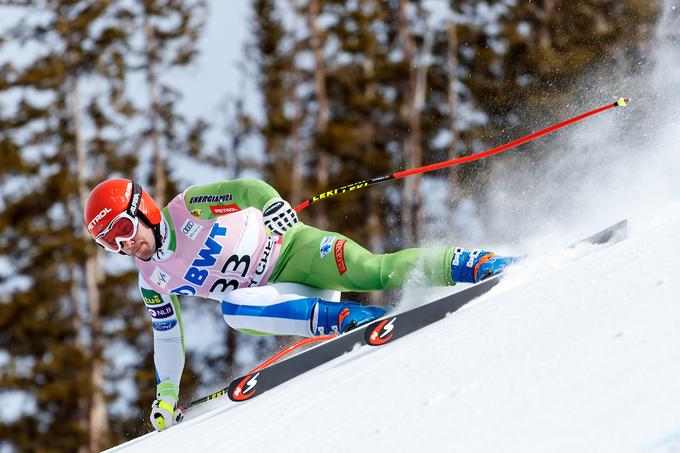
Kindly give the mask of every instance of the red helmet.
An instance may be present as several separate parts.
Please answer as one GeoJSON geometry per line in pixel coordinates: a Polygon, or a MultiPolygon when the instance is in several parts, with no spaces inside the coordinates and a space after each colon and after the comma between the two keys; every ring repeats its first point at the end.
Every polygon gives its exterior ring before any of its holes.
{"type": "Polygon", "coordinates": [[[160,210],[151,196],[132,180],[126,179],[109,179],[98,184],[90,193],[85,204],[84,217],[89,234],[96,240],[101,233],[107,230],[112,221],[124,213],[134,218],[139,218],[154,230],[158,246],[160,242],[160,229],[161,215],[160,210]],[[139,196],[141,193],[141,201],[139,196]]]}

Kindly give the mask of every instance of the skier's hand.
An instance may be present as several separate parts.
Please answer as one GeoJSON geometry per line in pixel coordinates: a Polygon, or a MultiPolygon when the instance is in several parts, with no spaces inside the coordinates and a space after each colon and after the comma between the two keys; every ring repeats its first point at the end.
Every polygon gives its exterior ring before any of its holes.
{"type": "Polygon", "coordinates": [[[289,230],[294,224],[298,222],[298,218],[296,213],[288,202],[280,198],[276,198],[269,201],[263,208],[263,219],[265,227],[270,231],[272,235],[283,236],[285,232],[289,230]]]}
{"type": "Polygon", "coordinates": [[[157,390],[157,398],[152,404],[150,416],[150,420],[155,430],[160,432],[181,421],[182,415],[176,408],[179,390],[175,384],[170,381],[166,381],[158,385],[157,390]]]}

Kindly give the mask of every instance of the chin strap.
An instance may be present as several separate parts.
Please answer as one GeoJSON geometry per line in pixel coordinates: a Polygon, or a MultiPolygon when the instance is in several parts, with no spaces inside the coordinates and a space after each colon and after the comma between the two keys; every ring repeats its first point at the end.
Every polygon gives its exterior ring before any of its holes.
{"type": "Polygon", "coordinates": [[[155,240],[156,250],[154,250],[154,253],[161,248],[163,240],[160,230],[160,226],[159,225],[155,225],[151,227],[153,231],[155,240]]]}
{"type": "Polygon", "coordinates": [[[161,232],[161,227],[162,219],[159,224],[155,225],[151,223],[145,215],[141,212],[138,213],[138,218],[144,222],[146,226],[148,226],[153,232],[155,240],[155,247],[154,254],[161,248],[163,240],[161,232]]]}

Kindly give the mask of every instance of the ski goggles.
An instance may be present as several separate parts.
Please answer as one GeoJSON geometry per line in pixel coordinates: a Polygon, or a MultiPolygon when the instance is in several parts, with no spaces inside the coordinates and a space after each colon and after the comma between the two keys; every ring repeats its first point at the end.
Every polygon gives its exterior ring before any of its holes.
{"type": "Polygon", "coordinates": [[[122,242],[131,239],[137,234],[138,224],[137,212],[141,198],[142,191],[141,186],[133,181],[131,181],[132,187],[132,194],[127,209],[116,216],[102,232],[96,236],[95,241],[106,250],[115,253],[121,253],[123,247],[122,242]]]}

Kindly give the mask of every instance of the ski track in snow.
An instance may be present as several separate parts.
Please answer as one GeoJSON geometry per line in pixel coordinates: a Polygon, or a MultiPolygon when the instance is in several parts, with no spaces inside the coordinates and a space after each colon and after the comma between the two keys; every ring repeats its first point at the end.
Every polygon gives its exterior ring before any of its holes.
{"type": "Polygon", "coordinates": [[[494,290],[442,321],[381,348],[362,347],[248,402],[237,404],[224,399],[163,433],[152,433],[124,444],[113,451],[241,451],[264,452],[350,451],[443,452],[680,452],[680,272],[680,206],[674,205],[643,225],[632,224],[629,239],[587,255],[575,250],[539,258],[511,271],[494,290]]]}

